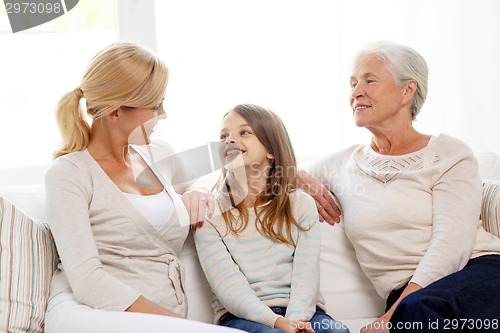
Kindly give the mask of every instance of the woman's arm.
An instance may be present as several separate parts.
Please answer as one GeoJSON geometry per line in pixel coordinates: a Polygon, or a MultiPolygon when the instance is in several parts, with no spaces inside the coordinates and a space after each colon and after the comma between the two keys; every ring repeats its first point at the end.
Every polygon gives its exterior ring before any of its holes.
{"type": "Polygon", "coordinates": [[[93,197],[87,181],[78,167],[71,162],[62,160],[54,163],[52,167],[47,171],[45,179],[46,194],[45,201],[46,214],[66,276],[76,299],[80,302],[95,308],[100,308],[110,310],[121,310],[165,315],[178,317],[178,315],[146,299],[138,292],[106,272],[102,264],[93,235],[89,217],[89,205],[93,197]]]}
{"type": "Polygon", "coordinates": [[[416,283],[410,282],[401,294],[398,299],[385,314],[372,323],[368,325],[363,327],[360,331],[360,333],[387,333],[391,331],[389,329],[390,325],[389,323],[393,313],[401,301],[406,297],[412,293],[423,288],[416,283]]]}
{"type": "Polygon", "coordinates": [[[332,195],[325,185],[322,184],[320,180],[312,176],[304,170],[300,170],[297,174],[297,181],[298,187],[313,197],[315,200],[320,219],[321,222],[325,221],[331,225],[333,225],[340,222],[340,218],[341,212],[334,200],[332,195]]]}
{"type": "Polygon", "coordinates": [[[464,267],[470,258],[474,246],[479,218],[482,194],[481,181],[478,174],[478,168],[476,160],[471,150],[464,144],[455,140],[446,147],[454,154],[444,157],[442,162],[451,165],[448,169],[442,172],[432,188],[432,236],[428,247],[408,285],[398,299],[388,311],[373,324],[363,328],[362,333],[381,332],[388,332],[388,330],[378,330],[374,328],[387,327],[380,322],[387,323],[398,305],[408,295],[425,287],[436,280],[458,271],[464,267]]]}
{"type": "Polygon", "coordinates": [[[190,190],[183,193],[181,198],[188,212],[190,220],[190,224],[193,229],[195,229],[202,226],[206,218],[210,219],[213,215],[215,208],[215,202],[213,197],[210,193],[197,190],[190,190]]]}
{"type": "Polygon", "coordinates": [[[92,197],[90,182],[82,173],[77,165],[69,161],[60,159],[53,162],[45,176],[45,207],[46,215],[64,271],[76,299],[80,302],[95,308],[114,310],[126,310],[140,295],[139,293],[107,273],[101,262],[89,220],[89,207],[92,197]]]}
{"type": "Polygon", "coordinates": [[[126,309],[126,311],[130,312],[134,312],[163,315],[174,317],[183,318],[183,317],[150,301],[141,295],[131,306],[126,309]]]}
{"type": "Polygon", "coordinates": [[[428,247],[413,276],[411,281],[423,287],[445,276],[458,271],[464,267],[471,256],[475,242],[480,213],[482,194],[482,187],[479,175],[477,162],[471,150],[464,144],[459,145],[451,143],[449,147],[457,152],[442,161],[450,165],[449,169],[443,172],[432,188],[432,236],[428,247]]]}
{"type": "Polygon", "coordinates": [[[211,218],[214,212],[215,207],[213,197],[209,192],[210,186],[206,179],[209,175],[200,174],[200,170],[196,171],[191,168],[193,164],[197,165],[199,169],[209,171],[210,161],[208,155],[205,161],[202,156],[197,160],[195,156],[186,152],[176,153],[172,147],[165,142],[160,141],[156,141],[151,144],[144,146],[138,146],[134,145],[133,147],[154,171],[155,175],[160,178],[160,181],[173,187],[176,193],[182,195],[182,200],[188,212],[190,221],[190,225],[194,228],[201,226],[205,218],[211,218]]]}

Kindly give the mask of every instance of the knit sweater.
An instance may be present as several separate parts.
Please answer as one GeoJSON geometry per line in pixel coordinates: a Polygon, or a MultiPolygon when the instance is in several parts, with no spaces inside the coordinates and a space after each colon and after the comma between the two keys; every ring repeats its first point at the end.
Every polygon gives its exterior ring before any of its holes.
{"type": "MultiPolygon", "coordinates": [[[[129,201],[95,161],[86,149],[56,158],[47,171],[45,178],[45,204],[46,216],[52,232],[61,262],[53,276],[50,293],[52,297],[63,291],[72,292],[78,301],[94,308],[110,310],[126,310],[140,295],[172,311],[185,316],[187,312],[187,307],[183,284],[183,273],[177,256],[188,233],[188,216],[185,207],[171,185],[171,180],[177,172],[172,165],[161,165],[162,159],[152,169],[173,200],[175,212],[158,232],[129,201]]],[[[147,149],[157,152],[163,151],[165,147],[155,144],[147,149]]],[[[140,147],[135,147],[147,162],[149,157],[140,147]]]]}
{"type": "Polygon", "coordinates": [[[401,287],[410,281],[424,287],[441,278],[462,269],[470,258],[500,252],[500,240],[483,229],[479,219],[482,195],[482,191],[477,162],[470,148],[462,142],[447,135],[442,134],[432,138],[429,144],[421,150],[401,156],[378,155],[369,145],[357,145],[315,161],[310,165],[309,170],[313,175],[319,177],[334,194],[341,206],[346,235],[353,244],[360,265],[375,287],[380,296],[386,298],[391,290],[401,287]]]}
{"type": "Polygon", "coordinates": [[[316,206],[313,198],[301,191],[295,191],[290,195],[293,214],[296,219],[307,231],[300,231],[295,227],[291,228],[295,247],[279,242],[274,242],[260,234],[256,228],[254,208],[248,208],[249,222],[245,230],[238,235],[226,232],[226,225],[222,216],[216,216],[195,232],[195,242],[201,265],[214,293],[212,303],[215,313],[215,323],[218,323],[219,318],[228,311],[238,317],[258,322],[273,328],[278,316],[268,306],[288,307],[285,316],[290,319],[310,319],[316,311],[316,306],[324,307],[324,301],[319,291],[319,255],[320,247],[319,220],[316,206]]]}

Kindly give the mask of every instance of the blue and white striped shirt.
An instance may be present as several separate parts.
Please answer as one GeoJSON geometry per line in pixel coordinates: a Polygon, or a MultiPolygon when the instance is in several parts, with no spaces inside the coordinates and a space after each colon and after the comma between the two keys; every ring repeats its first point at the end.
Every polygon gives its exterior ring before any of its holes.
{"type": "Polygon", "coordinates": [[[293,216],[307,231],[299,231],[296,227],[292,227],[292,235],[296,247],[280,242],[274,242],[259,233],[255,224],[255,213],[253,208],[248,209],[249,222],[244,231],[237,235],[226,232],[226,225],[222,216],[216,216],[195,232],[195,242],[202,267],[214,293],[212,303],[215,313],[215,322],[228,311],[238,317],[258,322],[271,327],[279,317],[268,307],[273,306],[288,307],[285,317],[293,320],[302,319],[309,319],[314,315],[317,305],[324,309],[324,301],[319,292],[319,268],[320,236],[319,219],[316,206],[312,197],[302,191],[298,190],[290,194],[293,216]]]}

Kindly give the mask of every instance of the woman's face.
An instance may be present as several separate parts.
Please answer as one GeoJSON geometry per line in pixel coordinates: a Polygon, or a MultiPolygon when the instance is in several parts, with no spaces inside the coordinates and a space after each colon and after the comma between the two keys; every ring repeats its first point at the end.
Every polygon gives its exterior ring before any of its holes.
{"type": "Polygon", "coordinates": [[[398,117],[401,117],[401,112],[409,112],[402,109],[406,103],[405,95],[406,85],[400,86],[392,75],[384,61],[372,55],[365,55],[358,59],[354,65],[350,81],[351,88],[350,103],[353,113],[355,124],[360,127],[373,128],[391,126],[398,117]]]}
{"type": "Polygon", "coordinates": [[[151,143],[151,136],[158,121],[160,119],[166,118],[166,113],[163,107],[163,101],[154,107],[140,108],[135,108],[132,110],[128,110],[123,113],[127,118],[123,129],[126,134],[128,131],[128,140],[129,144],[136,144],[140,145],[151,143]]]}

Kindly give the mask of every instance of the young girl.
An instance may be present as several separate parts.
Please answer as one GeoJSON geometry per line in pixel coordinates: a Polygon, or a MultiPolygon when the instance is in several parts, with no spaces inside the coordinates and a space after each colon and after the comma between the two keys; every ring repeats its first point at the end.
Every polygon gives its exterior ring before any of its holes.
{"type": "Polygon", "coordinates": [[[320,238],[317,209],[313,198],[299,190],[294,190],[296,177],[296,160],[288,134],[280,118],[272,112],[262,107],[247,104],[236,106],[224,116],[220,135],[221,147],[220,152],[224,167],[221,178],[216,185],[216,199],[220,213],[205,222],[203,226],[195,232],[195,240],[202,267],[215,295],[212,302],[215,312],[216,323],[250,332],[348,332],[347,328],[325,313],[324,301],[319,291],[319,262],[320,238]]]}

